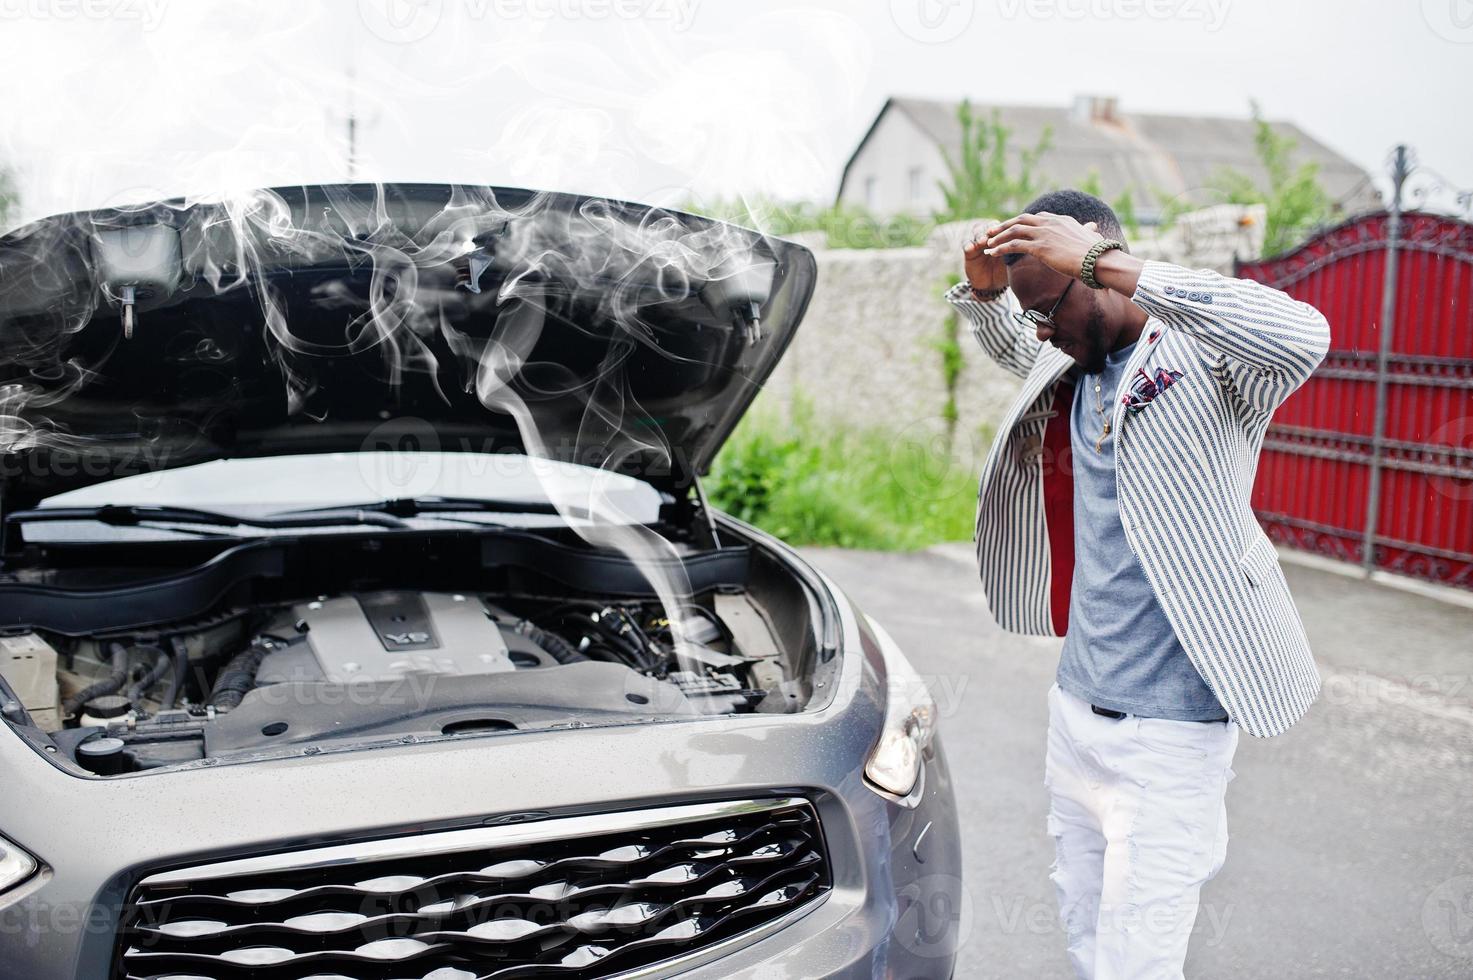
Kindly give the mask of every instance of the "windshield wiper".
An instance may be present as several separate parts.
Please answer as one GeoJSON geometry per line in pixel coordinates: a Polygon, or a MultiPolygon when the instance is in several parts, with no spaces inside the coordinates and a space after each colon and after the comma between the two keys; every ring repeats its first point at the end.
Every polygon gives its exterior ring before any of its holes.
{"type": "MultiPolygon", "coordinates": [[[[8,516],[6,521],[18,523],[73,522],[88,521],[119,527],[133,527],[164,524],[225,528],[287,529],[355,525],[399,529],[413,527],[405,518],[463,513],[523,513],[557,515],[559,510],[550,502],[426,496],[411,498],[397,498],[362,504],[352,504],[284,511],[264,516],[250,516],[179,506],[133,505],[105,505],[85,507],[49,507],[18,511],[8,516]]],[[[465,522],[486,526],[492,522],[478,520],[465,522]]]]}
{"type": "Polygon", "coordinates": [[[552,502],[481,498],[434,496],[421,496],[409,498],[396,498],[361,504],[286,511],[281,513],[291,515],[310,515],[336,511],[358,511],[382,514],[402,518],[449,513],[483,513],[560,515],[558,508],[552,502]]]}
{"type": "Polygon", "coordinates": [[[216,527],[247,527],[277,529],[355,524],[393,528],[404,528],[410,526],[398,517],[369,508],[341,507],[293,514],[253,517],[185,507],[140,505],[102,505],[90,507],[67,507],[41,508],[18,511],[8,516],[7,521],[19,523],[90,521],[122,527],[156,524],[189,524],[216,527]]]}

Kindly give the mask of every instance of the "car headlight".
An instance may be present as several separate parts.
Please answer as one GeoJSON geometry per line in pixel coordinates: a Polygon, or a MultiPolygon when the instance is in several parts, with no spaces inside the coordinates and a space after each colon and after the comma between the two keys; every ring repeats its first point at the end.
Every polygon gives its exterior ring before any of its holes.
{"type": "Polygon", "coordinates": [[[37,862],[32,856],[5,838],[0,837],[0,894],[29,878],[37,869],[37,862]]]}
{"type": "Polygon", "coordinates": [[[909,798],[918,787],[922,770],[924,753],[934,737],[936,726],[936,705],[922,678],[915,671],[886,630],[871,618],[865,617],[877,640],[886,664],[886,714],[883,730],[865,765],[865,775],[871,785],[889,798],[913,806],[920,800],[909,798]]]}

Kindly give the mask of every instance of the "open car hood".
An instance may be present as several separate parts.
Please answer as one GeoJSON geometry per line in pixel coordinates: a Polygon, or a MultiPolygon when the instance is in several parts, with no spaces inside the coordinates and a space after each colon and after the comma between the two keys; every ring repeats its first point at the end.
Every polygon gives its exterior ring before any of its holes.
{"type": "Polygon", "coordinates": [[[218,458],[365,450],[513,451],[629,473],[675,493],[704,471],[791,341],[815,283],[815,260],[803,247],[710,219],[613,200],[512,188],[396,184],[302,186],[213,200],[178,200],[46,218],[0,237],[0,433],[6,513],[67,489],[218,458]]]}

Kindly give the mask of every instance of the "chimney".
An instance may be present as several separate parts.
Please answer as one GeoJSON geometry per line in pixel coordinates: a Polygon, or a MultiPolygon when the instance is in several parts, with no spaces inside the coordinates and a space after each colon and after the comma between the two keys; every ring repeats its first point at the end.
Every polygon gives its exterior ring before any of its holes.
{"type": "Polygon", "coordinates": [[[1076,95],[1071,110],[1071,118],[1075,122],[1097,124],[1115,124],[1119,122],[1118,111],[1118,99],[1114,96],[1076,95]]]}

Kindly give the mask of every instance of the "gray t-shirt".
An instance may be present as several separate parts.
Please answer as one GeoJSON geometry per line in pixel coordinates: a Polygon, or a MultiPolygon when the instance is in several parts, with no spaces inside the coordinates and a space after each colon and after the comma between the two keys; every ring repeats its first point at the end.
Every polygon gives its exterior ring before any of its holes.
{"type": "Polygon", "coordinates": [[[1097,706],[1144,716],[1186,721],[1224,720],[1226,712],[1190,661],[1153,592],[1143,570],[1125,537],[1117,499],[1114,432],[1108,433],[1097,451],[1104,420],[1113,416],[1126,363],[1134,347],[1108,353],[1105,369],[1098,375],[1079,374],[1071,412],[1071,437],[1075,554],[1068,628],[1056,679],[1061,688],[1097,706]]]}

